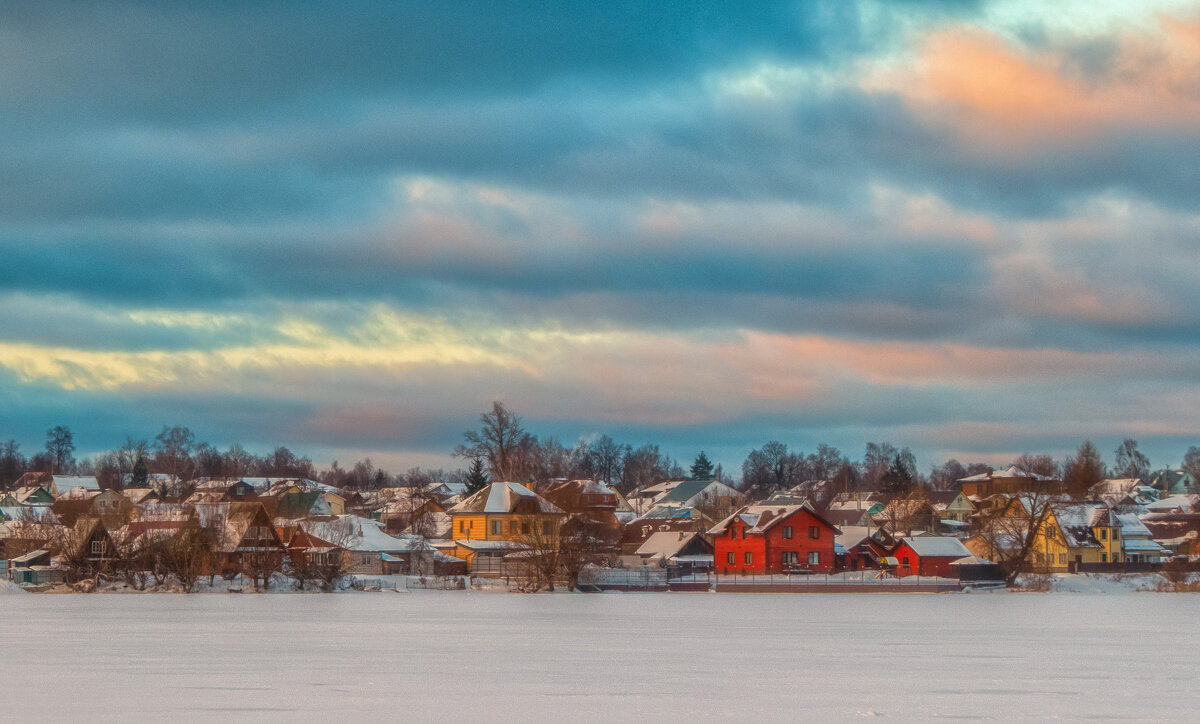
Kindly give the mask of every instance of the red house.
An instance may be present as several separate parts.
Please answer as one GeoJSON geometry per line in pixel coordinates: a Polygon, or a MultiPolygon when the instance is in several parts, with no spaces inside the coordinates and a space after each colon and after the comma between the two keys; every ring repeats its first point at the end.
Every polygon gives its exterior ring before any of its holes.
{"type": "Polygon", "coordinates": [[[806,505],[759,505],[745,506],[708,531],[714,538],[714,568],[718,573],[731,574],[770,573],[797,570],[828,572],[834,567],[834,539],[839,530],[806,505]]]}
{"type": "Polygon", "coordinates": [[[953,561],[973,555],[959,539],[946,537],[921,536],[919,537],[900,539],[890,555],[897,560],[896,567],[896,574],[901,577],[910,575],[937,576],[952,578],[958,578],[957,570],[950,565],[953,561]]]}

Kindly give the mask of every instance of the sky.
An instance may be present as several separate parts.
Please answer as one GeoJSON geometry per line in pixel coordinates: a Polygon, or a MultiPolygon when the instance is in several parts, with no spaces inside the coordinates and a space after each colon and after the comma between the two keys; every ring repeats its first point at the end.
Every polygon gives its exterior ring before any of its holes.
{"type": "Polygon", "coordinates": [[[809,452],[824,441],[857,458],[868,440],[912,447],[923,472],[949,457],[1001,464],[1024,452],[1062,456],[1090,438],[1109,459],[1122,437],[1136,438],[1155,466],[1175,466],[1200,434],[1200,6],[1175,0],[682,2],[528,1],[508,7],[494,2],[199,3],[5,3],[0,16],[0,435],[34,454],[53,425],[69,425],[84,456],[185,424],[202,440],[264,452],[281,443],[320,462],[368,457],[388,468],[455,465],[448,453],[494,399],[504,401],[536,434],[657,445],[686,464],[702,449],[729,471],[769,439],[809,452]]]}

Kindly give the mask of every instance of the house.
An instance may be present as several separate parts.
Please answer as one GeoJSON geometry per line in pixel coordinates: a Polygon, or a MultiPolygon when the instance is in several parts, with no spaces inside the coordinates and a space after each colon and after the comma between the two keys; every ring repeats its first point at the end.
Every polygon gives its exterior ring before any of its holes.
{"type": "Polygon", "coordinates": [[[937,516],[930,501],[923,498],[897,498],[887,502],[879,512],[871,516],[871,523],[892,534],[911,533],[914,529],[933,530],[936,524],[937,516]]]}
{"type": "Polygon", "coordinates": [[[625,526],[621,531],[620,540],[621,554],[626,555],[635,555],[638,549],[654,534],[660,532],[678,533],[705,532],[709,526],[704,526],[698,519],[689,517],[673,518],[652,518],[642,517],[625,526]]]}
{"type": "Polygon", "coordinates": [[[96,492],[100,492],[100,486],[98,480],[95,476],[79,476],[53,475],[50,488],[51,492],[61,496],[76,488],[82,488],[87,491],[96,492]]]}
{"type": "Polygon", "coordinates": [[[279,570],[282,564],[284,545],[265,508],[261,502],[214,502],[196,504],[195,511],[202,527],[212,530],[215,534],[216,550],[220,557],[216,564],[218,570],[225,574],[247,571],[257,574],[279,570]]]}
{"type": "Polygon", "coordinates": [[[619,527],[615,514],[622,500],[618,493],[604,482],[596,480],[565,480],[554,482],[543,491],[542,496],[569,514],[582,516],[592,522],[614,529],[619,527]]]}
{"type": "Polygon", "coordinates": [[[1188,494],[1176,494],[1145,505],[1146,513],[1189,513],[1200,510],[1200,495],[1188,494]]]}
{"type": "Polygon", "coordinates": [[[116,490],[90,491],[81,487],[75,487],[59,498],[50,508],[66,526],[71,527],[80,516],[96,516],[102,518],[110,529],[120,527],[132,516],[133,504],[123,495],[116,490]]]}
{"type": "Polygon", "coordinates": [[[1121,535],[1121,524],[1115,513],[1102,501],[1076,503],[1056,503],[1051,506],[1052,511],[1040,536],[1041,547],[1035,545],[1035,565],[1044,565],[1051,569],[1062,569],[1066,563],[1108,563],[1123,562],[1124,556],[1121,535]],[[1037,560],[1042,550],[1049,552],[1042,560],[1037,560]],[[1064,546],[1066,550],[1066,558],[1062,557],[1064,546]]]}
{"type": "Polygon", "coordinates": [[[1168,551],[1170,555],[1181,556],[1200,556],[1200,513],[1155,513],[1142,516],[1139,520],[1150,533],[1152,540],[1168,551]]]}
{"type": "Polygon", "coordinates": [[[153,502],[162,502],[162,497],[154,488],[125,488],[119,492],[128,499],[133,506],[141,506],[153,502]]]}
{"type": "Polygon", "coordinates": [[[346,515],[333,520],[305,521],[301,523],[304,531],[340,549],[345,559],[346,573],[381,575],[392,571],[407,573],[432,573],[434,549],[420,536],[395,537],[388,535],[378,521],[351,515],[346,515]],[[400,566],[393,565],[401,562],[406,565],[400,566]],[[385,562],[385,555],[391,559],[385,562]]]}
{"type": "Polygon", "coordinates": [[[1057,492],[1061,487],[1061,482],[1049,477],[1025,471],[1014,465],[1004,469],[991,471],[963,478],[957,481],[964,495],[973,498],[985,498],[996,494],[1013,495],[1021,492],[1030,491],[1057,492]]]}
{"type": "Polygon", "coordinates": [[[918,536],[899,539],[889,555],[897,560],[896,574],[902,577],[910,575],[936,576],[952,578],[957,577],[957,570],[953,564],[960,559],[973,556],[959,538],[932,536],[918,536]]]}
{"type": "Polygon", "coordinates": [[[700,533],[680,531],[672,532],[659,531],[654,533],[634,552],[642,565],[663,565],[686,562],[694,568],[711,569],[714,561],[714,546],[700,533]]]}
{"type": "Polygon", "coordinates": [[[16,504],[24,506],[51,506],[55,501],[56,497],[47,485],[31,485],[16,488],[11,494],[15,500],[16,504]]]}
{"type": "Polygon", "coordinates": [[[507,482],[493,482],[448,510],[452,523],[452,535],[455,540],[480,541],[517,541],[540,545],[557,539],[558,531],[567,514],[561,508],[519,483],[507,482]]]}
{"type": "Polygon", "coordinates": [[[643,487],[630,495],[628,501],[636,511],[645,512],[662,507],[704,507],[711,510],[731,510],[739,504],[744,497],[742,493],[723,483],[713,480],[679,480],[659,483],[643,487]]]}
{"type": "Polygon", "coordinates": [[[1191,473],[1183,470],[1161,470],[1151,475],[1146,485],[1157,490],[1160,497],[1166,497],[1194,492],[1200,489],[1199,483],[1191,473]]]}
{"type": "Polygon", "coordinates": [[[290,518],[327,517],[333,516],[332,507],[321,491],[296,489],[290,489],[275,497],[275,509],[274,513],[275,517],[290,518]]]}
{"type": "Polygon", "coordinates": [[[835,569],[840,570],[860,570],[878,568],[882,559],[888,554],[890,547],[886,533],[878,534],[872,526],[839,526],[840,533],[835,538],[835,554],[837,559],[835,569]]]}
{"type": "Polygon", "coordinates": [[[62,570],[52,566],[52,556],[50,551],[43,549],[39,549],[8,560],[7,565],[8,579],[20,585],[37,586],[65,582],[65,577],[62,570]]]}
{"type": "Polygon", "coordinates": [[[807,505],[795,506],[774,506],[752,505],[743,507],[707,531],[714,539],[715,569],[722,573],[768,573],[798,570],[827,572],[832,570],[835,558],[834,540],[839,530],[807,505]]]}
{"type": "Polygon", "coordinates": [[[1131,562],[1145,562],[1156,563],[1171,556],[1171,552],[1154,540],[1151,532],[1134,513],[1116,513],[1121,526],[1120,536],[1125,560],[1131,562]]]}

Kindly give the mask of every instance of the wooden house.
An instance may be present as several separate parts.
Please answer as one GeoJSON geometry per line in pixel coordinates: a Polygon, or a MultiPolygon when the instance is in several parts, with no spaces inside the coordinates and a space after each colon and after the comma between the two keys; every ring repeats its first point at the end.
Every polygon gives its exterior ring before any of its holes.
{"type": "Polygon", "coordinates": [[[451,537],[456,540],[477,541],[516,541],[538,546],[550,544],[557,540],[559,528],[566,518],[565,511],[523,485],[510,482],[493,482],[448,510],[452,523],[451,537]]]}
{"type": "Polygon", "coordinates": [[[895,574],[902,577],[910,575],[952,577],[957,577],[957,569],[952,565],[955,561],[972,555],[961,540],[952,537],[918,536],[899,539],[890,553],[890,557],[896,560],[895,574]]]}
{"type": "Polygon", "coordinates": [[[714,538],[715,569],[722,573],[770,573],[796,570],[830,572],[835,562],[835,538],[839,530],[807,505],[779,506],[752,505],[743,507],[708,531],[714,538]]]}

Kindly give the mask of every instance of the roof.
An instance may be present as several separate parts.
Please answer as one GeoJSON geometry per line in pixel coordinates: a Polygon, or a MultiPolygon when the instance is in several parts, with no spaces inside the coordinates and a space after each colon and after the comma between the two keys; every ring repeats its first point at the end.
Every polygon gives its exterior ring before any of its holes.
{"type": "Polygon", "coordinates": [[[423,538],[416,536],[408,536],[394,537],[384,532],[380,523],[373,520],[352,515],[345,515],[331,521],[303,521],[301,524],[305,531],[325,541],[347,550],[363,552],[406,552],[425,549],[428,545],[423,538]]]}
{"type": "Polygon", "coordinates": [[[60,494],[77,487],[81,487],[89,490],[98,491],[100,487],[96,476],[78,476],[54,475],[52,478],[54,485],[60,494]]]}
{"type": "Polygon", "coordinates": [[[921,557],[951,557],[957,559],[973,555],[959,539],[950,537],[922,536],[902,539],[898,544],[905,544],[921,557]]]}
{"type": "Polygon", "coordinates": [[[1154,512],[1167,512],[1177,510],[1184,512],[1190,512],[1195,505],[1200,501],[1200,496],[1185,494],[1173,495],[1151,503],[1146,506],[1147,511],[1154,512]]]}
{"type": "Polygon", "coordinates": [[[668,531],[664,532],[656,532],[650,535],[635,552],[638,556],[655,559],[668,559],[676,556],[690,544],[699,537],[699,533],[680,531],[668,531]]]}
{"type": "Polygon", "coordinates": [[[958,480],[959,483],[966,482],[984,482],[989,480],[1004,479],[1023,479],[1043,481],[1052,481],[1052,478],[1023,470],[1014,465],[1011,465],[1007,468],[1001,469],[962,478],[958,480]]]}
{"type": "Polygon", "coordinates": [[[454,541],[455,545],[474,551],[514,550],[525,550],[529,547],[517,541],[464,539],[454,541]]]}
{"type": "Polygon", "coordinates": [[[785,519],[801,511],[805,511],[822,523],[835,531],[835,535],[840,533],[839,529],[819,514],[810,505],[806,503],[799,505],[754,505],[744,506],[709,530],[708,535],[721,535],[727,530],[729,525],[736,520],[740,520],[748,526],[747,534],[753,534],[762,535],[785,519]]]}
{"type": "Polygon", "coordinates": [[[478,513],[513,514],[517,513],[548,514],[564,514],[563,510],[523,485],[511,482],[493,482],[453,507],[447,512],[451,514],[478,513]]]}
{"type": "Polygon", "coordinates": [[[653,501],[655,505],[694,505],[694,499],[702,495],[711,495],[715,497],[737,497],[741,494],[735,489],[718,481],[712,480],[687,480],[679,483],[663,494],[657,497],[653,501]]]}
{"type": "Polygon", "coordinates": [[[1058,503],[1052,505],[1053,514],[1068,546],[1073,548],[1086,547],[1094,548],[1102,546],[1092,530],[1097,527],[1117,527],[1121,525],[1106,504],[1098,502],[1086,502],[1084,503],[1058,503]]]}

